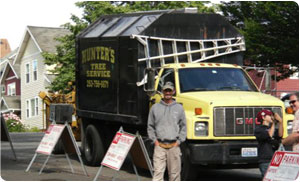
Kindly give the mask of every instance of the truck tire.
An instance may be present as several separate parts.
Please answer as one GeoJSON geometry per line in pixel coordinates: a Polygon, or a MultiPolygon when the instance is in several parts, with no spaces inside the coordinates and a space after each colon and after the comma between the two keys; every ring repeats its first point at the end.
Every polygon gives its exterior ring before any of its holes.
{"type": "Polygon", "coordinates": [[[102,140],[99,133],[97,129],[94,125],[88,125],[86,129],[85,134],[83,141],[83,147],[84,161],[87,165],[92,166],[99,166],[104,156],[104,150],[102,140]]]}
{"type": "Polygon", "coordinates": [[[185,143],[183,143],[181,147],[182,155],[182,160],[181,179],[183,181],[192,181],[196,180],[197,174],[197,166],[193,165],[190,161],[190,153],[189,149],[185,143]]]}

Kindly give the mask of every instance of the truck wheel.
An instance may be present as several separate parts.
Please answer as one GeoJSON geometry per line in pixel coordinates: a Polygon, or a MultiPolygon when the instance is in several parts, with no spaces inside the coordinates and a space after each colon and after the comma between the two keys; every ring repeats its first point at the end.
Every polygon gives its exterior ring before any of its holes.
{"type": "Polygon", "coordinates": [[[181,148],[182,154],[182,161],[181,177],[183,181],[190,181],[188,180],[194,181],[196,179],[197,175],[197,169],[196,171],[197,166],[193,165],[190,161],[190,152],[186,144],[184,143],[183,143],[181,148]]]}
{"type": "Polygon", "coordinates": [[[92,166],[99,166],[101,161],[102,160],[104,156],[104,152],[103,145],[100,135],[98,131],[94,125],[88,125],[85,132],[85,136],[83,142],[83,148],[84,160],[87,165],[92,166]]]}

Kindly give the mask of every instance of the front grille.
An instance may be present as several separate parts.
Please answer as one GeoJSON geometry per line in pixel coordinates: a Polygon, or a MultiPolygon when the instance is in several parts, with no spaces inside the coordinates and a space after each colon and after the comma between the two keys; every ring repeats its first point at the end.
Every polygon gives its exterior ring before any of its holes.
{"type": "Polygon", "coordinates": [[[259,123],[256,123],[256,117],[257,113],[263,109],[268,109],[279,114],[282,118],[282,111],[281,107],[215,107],[214,110],[214,136],[252,136],[256,125],[259,125],[259,123]]]}

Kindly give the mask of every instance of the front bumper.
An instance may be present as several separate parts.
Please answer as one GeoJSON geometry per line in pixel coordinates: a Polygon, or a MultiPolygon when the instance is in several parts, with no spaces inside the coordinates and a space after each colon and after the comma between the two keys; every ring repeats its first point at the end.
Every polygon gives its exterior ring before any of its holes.
{"type": "Polygon", "coordinates": [[[258,157],[242,157],[242,148],[252,148],[256,147],[257,149],[257,142],[255,141],[221,141],[223,142],[201,143],[194,143],[189,142],[188,145],[189,150],[190,154],[190,162],[193,164],[198,164],[207,165],[214,164],[222,165],[226,165],[253,164],[258,164],[258,157]]]}

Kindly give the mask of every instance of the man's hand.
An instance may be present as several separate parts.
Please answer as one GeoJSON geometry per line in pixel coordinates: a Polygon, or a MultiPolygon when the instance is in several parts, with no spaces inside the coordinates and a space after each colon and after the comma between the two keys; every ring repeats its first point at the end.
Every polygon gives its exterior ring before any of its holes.
{"type": "Polygon", "coordinates": [[[278,113],[274,113],[274,119],[278,121],[280,123],[282,123],[282,119],[278,113]]]}
{"type": "Polygon", "coordinates": [[[159,143],[157,139],[154,144],[156,145],[154,146],[159,146],[159,143]]]}
{"type": "Polygon", "coordinates": [[[299,143],[299,132],[295,132],[291,134],[286,138],[282,140],[282,144],[285,145],[292,145],[296,143],[299,143]]]}
{"type": "Polygon", "coordinates": [[[177,140],[174,144],[174,148],[175,147],[179,146],[179,144],[177,140]]]}

